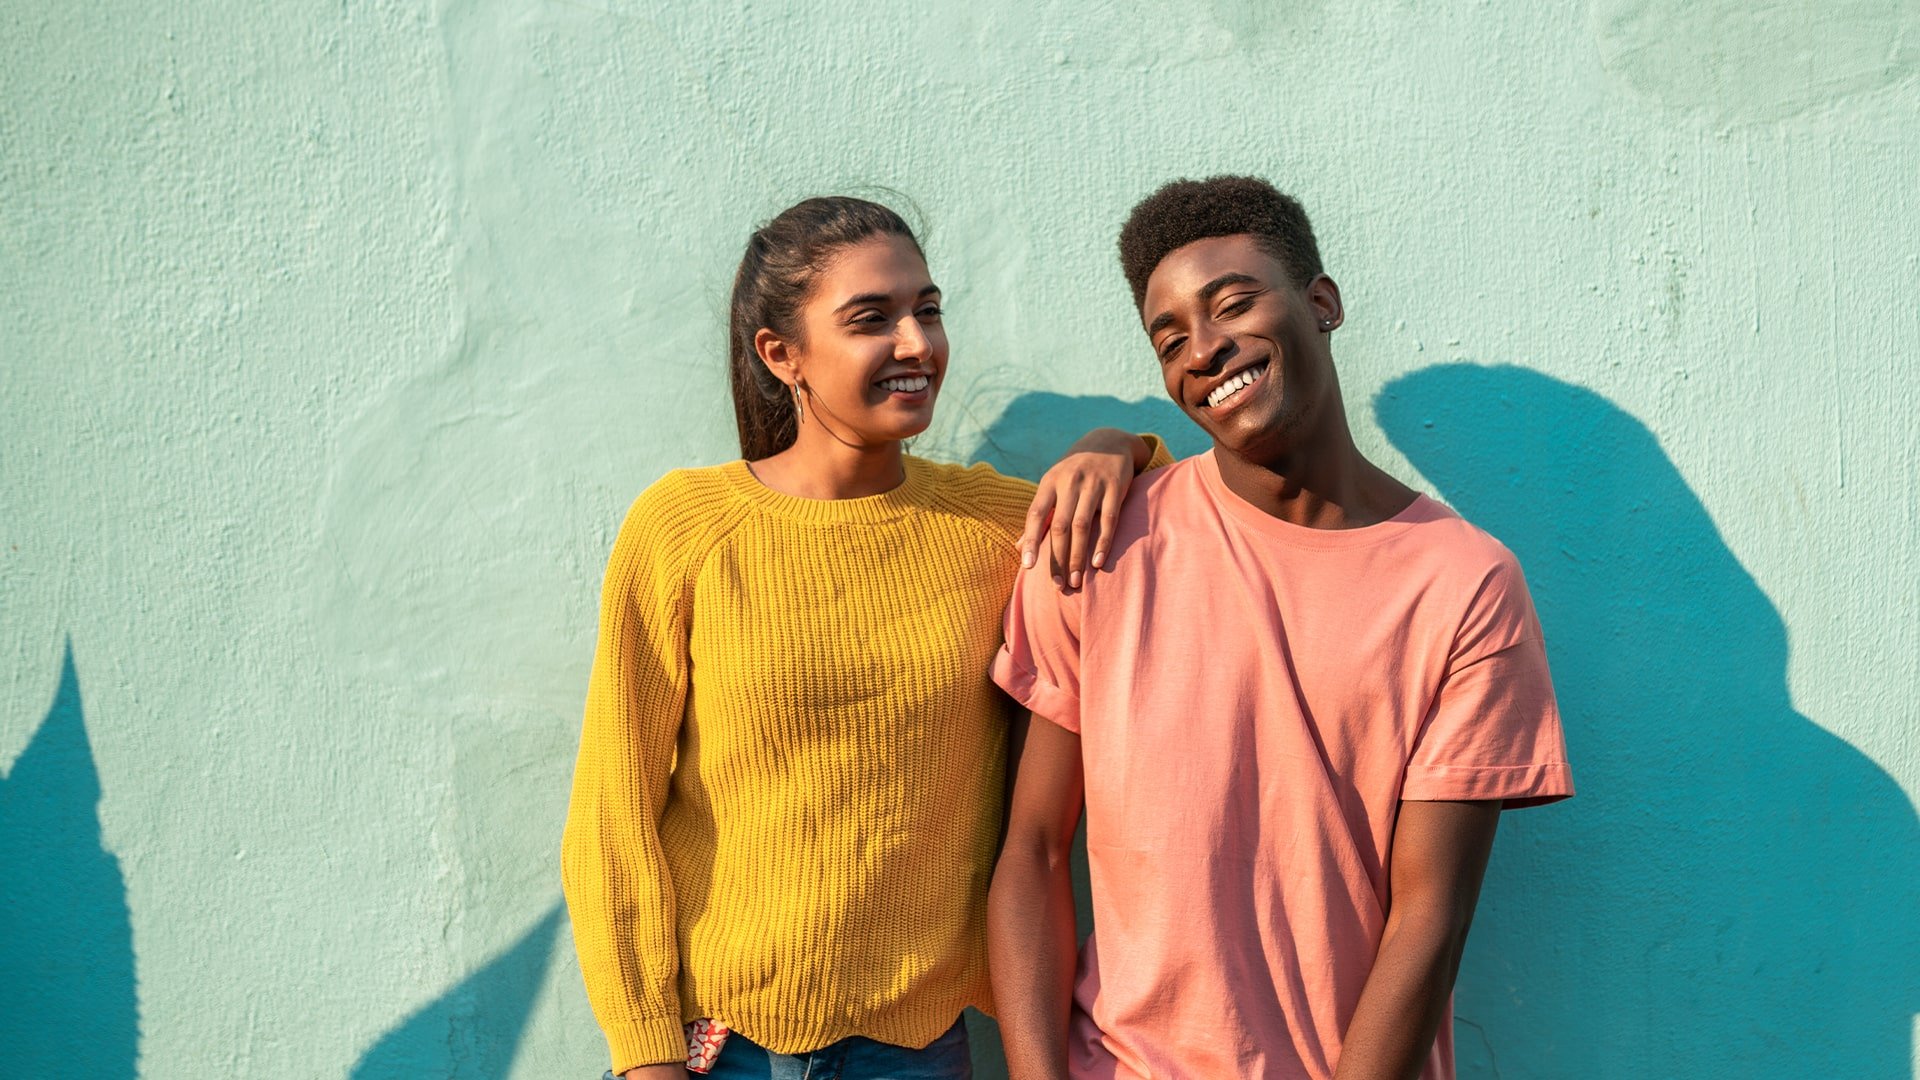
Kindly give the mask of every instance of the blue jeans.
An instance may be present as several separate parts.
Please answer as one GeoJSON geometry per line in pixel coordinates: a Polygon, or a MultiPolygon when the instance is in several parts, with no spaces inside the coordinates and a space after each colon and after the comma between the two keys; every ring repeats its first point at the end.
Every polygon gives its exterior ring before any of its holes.
{"type": "MultiPolygon", "coordinates": [[[[772,1053],[736,1032],[729,1036],[711,1072],[706,1075],[711,1080],[972,1080],[970,1051],[964,1021],[958,1019],[948,1031],[926,1047],[917,1050],[853,1036],[806,1053],[786,1055],[772,1053]]],[[[602,1080],[615,1080],[609,1072],[602,1080]]]]}

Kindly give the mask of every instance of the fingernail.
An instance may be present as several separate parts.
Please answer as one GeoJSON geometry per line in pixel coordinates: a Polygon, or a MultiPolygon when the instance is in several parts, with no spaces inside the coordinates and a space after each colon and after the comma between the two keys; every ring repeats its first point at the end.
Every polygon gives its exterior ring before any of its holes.
{"type": "Polygon", "coordinates": [[[1059,575],[1055,575],[1051,578],[1056,586],[1062,586],[1064,583],[1059,575]]]}
{"type": "Polygon", "coordinates": [[[1099,568],[1103,567],[1105,552],[1097,552],[1092,559],[1092,567],[1099,568]]]}
{"type": "Polygon", "coordinates": [[[1031,550],[1023,550],[1021,556],[1021,561],[1023,568],[1031,568],[1035,562],[1035,553],[1031,550]]]}
{"type": "Polygon", "coordinates": [[[1071,575],[1071,586],[1077,589],[1080,585],[1082,580],[1082,572],[1075,570],[1071,575]]]}

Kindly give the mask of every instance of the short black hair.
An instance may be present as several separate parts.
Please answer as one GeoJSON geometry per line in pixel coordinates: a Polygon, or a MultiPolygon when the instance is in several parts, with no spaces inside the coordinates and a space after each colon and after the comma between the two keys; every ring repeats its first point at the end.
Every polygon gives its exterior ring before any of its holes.
{"type": "Polygon", "coordinates": [[[1249,234],[1286,268],[1296,285],[1303,287],[1323,271],[1309,219],[1299,202],[1258,177],[1225,175],[1199,180],[1182,179],[1167,184],[1134,206],[1120,232],[1118,243],[1122,269],[1131,287],[1136,308],[1143,302],[1148,277],[1169,253],[1194,241],[1220,236],[1249,234]]]}

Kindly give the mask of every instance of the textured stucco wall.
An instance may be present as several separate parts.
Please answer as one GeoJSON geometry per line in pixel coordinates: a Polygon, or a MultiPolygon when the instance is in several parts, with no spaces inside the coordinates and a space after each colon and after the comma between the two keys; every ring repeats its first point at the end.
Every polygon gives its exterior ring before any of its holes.
{"type": "Polygon", "coordinates": [[[1029,469],[1076,425],[1111,418],[1174,430],[1110,253],[1114,228],[1132,201],[1169,176],[1257,170],[1304,198],[1350,307],[1335,350],[1363,446],[1508,540],[1527,566],[1553,644],[1583,796],[1506,822],[1459,992],[1464,1076],[1912,1076],[1920,986],[1920,665],[1915,358],[1920,352],[1920,6],[1898,0],[1376,4],[970,0],[911,14],[895,3],[653,5],[622,0],[349,0],[327,5],[12,1],[0,20],[0,916],[0,1058],[10,1075],[276,1076],[587,1077],[603,1066],[558,904],[555,856],[604,554],[628,499],[667,468],[731,455],[720,334],[727,275],[748,227],[804,193],[896,189],[912,197],[950,306],[954,372],[924,451],[1029,469]]]}

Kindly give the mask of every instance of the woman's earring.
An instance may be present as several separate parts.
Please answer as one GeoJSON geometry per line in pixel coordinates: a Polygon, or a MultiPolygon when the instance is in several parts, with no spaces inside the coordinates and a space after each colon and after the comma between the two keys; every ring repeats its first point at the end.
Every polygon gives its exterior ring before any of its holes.
{"type": "Polygon", "coordinates": [[[796,416],[796,425],[800,422],[804,420],[804,410],[800,385],[796,382],[792,387],[792,391],[796,416]]]}

